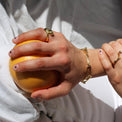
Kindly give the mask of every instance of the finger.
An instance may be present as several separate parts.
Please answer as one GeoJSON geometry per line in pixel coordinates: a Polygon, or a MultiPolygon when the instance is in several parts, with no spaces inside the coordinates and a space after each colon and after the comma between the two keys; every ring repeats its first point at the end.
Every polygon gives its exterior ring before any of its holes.
{"type": "Polygon", "coordinates": [[[50,55],[54,54],[54,53],[56,50],[56,46],[52,43],[48,43],[36,41],[34,42],[28,43],[14,48],[9,52],[9,56],[12,58],[16,58],[22,56],[28,55],[41,54],[39,55],[43,54],[41,55],[45,54],[44,55],[46,54],[50,55]]]}
{"type": "MultiPolygon", "coordinates": [[[[39,28],[34,30],[26,32],[25,32],[21,34],[17,37],[12,40],[15,44],[16,44],[29,40],[34,40],[38,39],[36,40],[46,41],[47,37],[47,34],[43,28],[39,28]]],[[[54,35],[57,33],[53,31],[54,35]]],[[[51,37],[49,33],[49,39],[51,37]]]]}
{"type": "Polygon", "coordinates": [[[54,57],[50,58],[51,57],[43,57],[39,58],[26,61],[21,62],[14,65],[13,68],[15,71],[20,72],[31,71],[46,70],[52,70],[56,68],[57,67],[57,63],[56,65],[53,60],[54,60],[54,57]]]}
{"type": "Polygon", "coordinates": [[[13,66],[13,69],[18,72],[32,71],[43,70],[53,70],[64,71],[64,69],[68,64],[69,62],[67,57],[66,57],[62,54],[56,54],[56,55],[49,57],[43,57],[35,59],[25,61],[18,63],[13,66]]]}
{"type": "Polygon", "coordinates": [[[48,100],[54,98],[67,95],[71,89],[71,86],[69,82],[67,81],[65,81],[63,82],[57,86],[49,88],[50,89],[39,90],[32,93],[31,96],[33,98],[40,98],[44,100],[48,100]]]}
{"type": "Polygon", "coordinates": [[[111,63],[109,59],[105,53],[101,48],[99,51],[99,58],[106,73],[111,80],[115,75],[115,71],[114,68],[113,68],[111,63]]]}
{"type": "Polygon", "coordinates": [[[109,43],[110,45],[114,43],[116,41],[110,41],[109,43]]]}
{"type": "Polygon", "coordinates": [[[122,57],[121,53],[118,52],[122,51],[122,45],[117,41],[115,41],[115,42],[111,44],[112,48],[115,50],[115,54],[116,52],[119,59],[117,60],[116,58],[116,62],[115,65],[116,63],[115,67],[118,66],[120,67],[121,65],[121,60],[120,60],[122,57]]]}
{"type": "Polygon", "coordinates": [[[118,42],[116,41],[110,44],[111,46],[117,53],[122,50],[122,45],[118,42]]]}
{"type": "Polygon", "coordinates": [[[119,42],[122,46],[122,39],[118,39],[117,42],[119,42]]]}
{"type": "Polygon", "coordinates": [[[118,55],[115,49],[113,49],[111,45],[106,43],[102,45],[102,48],[105,52],[109,58],[112,64],[118,57],[118,55]]]}

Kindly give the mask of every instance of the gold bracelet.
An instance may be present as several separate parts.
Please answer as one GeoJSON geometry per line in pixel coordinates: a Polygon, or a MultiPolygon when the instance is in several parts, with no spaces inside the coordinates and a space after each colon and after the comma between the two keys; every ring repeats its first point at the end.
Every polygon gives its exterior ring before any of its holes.
{"type": "Polygon", "coordinates": [[[86,75],[82,82],[83,83],[85,84],[91,77],[92,79],[91,71],[91,67],[88,54],[87,48],[83,48],[85,49],[81,49],[85,54],[87,58],[87,66],[86,75]]]}

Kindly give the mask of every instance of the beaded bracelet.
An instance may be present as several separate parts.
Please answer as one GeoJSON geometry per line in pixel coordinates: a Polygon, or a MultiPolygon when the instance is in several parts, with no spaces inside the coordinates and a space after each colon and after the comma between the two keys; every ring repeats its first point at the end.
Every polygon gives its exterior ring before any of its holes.
{"type": "Polygon", "coordinates": [[[87,58],[87,66],[86,75],[82,82],[83,83],[85,84],[91,77],[92,79],[91,71],[91,67],[88,54],[87,48],[83,48],[85,49],[81,49],[85,54],[87,58]]]}

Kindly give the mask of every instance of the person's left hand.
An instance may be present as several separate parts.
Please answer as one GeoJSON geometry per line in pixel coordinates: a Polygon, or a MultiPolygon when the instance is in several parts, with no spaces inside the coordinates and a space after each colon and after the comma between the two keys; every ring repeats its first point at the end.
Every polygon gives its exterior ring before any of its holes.
{"type": "Polygon", "coordinates": [[[15,48],[11,50],[9,54],[12,58],[16,58],[21,56],[36,53],[34,52],[41,54],[47,54],[51,56],[47,57],[41,57],[41,58],[28,61],[16,64],[13,69],[18,72],[30,71],[43,70],[56,70],[60,72],[60,79],[61,83],[58,85],[47,89],[41,90],[36,91],[31,94],[31,97],[35,98],[38,97],[42,99],[49,99],[61,96],[63,96],[69,93],[72,88],[81,80],[83,79],[85,68],[85,64],[86,62],[83,55],[81,54],[84,53],[70,43],[64,36],[63,34],[56,32],[54,32],[54,36],[49,35],[49,43],[45,42],[47,35],[43,28],[39,28],[34,30],[20,34],[17,38],[13,39],[13,42],[16,44],[29,40],[40,40],[43,42],[34,42],[22,45],[15,48]]]}
{"type": "Polygon", "coordinates": [[[108,43],[103,44],[102,49],[101,49],[99,54],[100,60],[106,72],[106,73],[108,76],[110,82],[118,94],[122,97],[122,53],[121,55],[122,51],[122,39],[118,39],[117,41],[113,41],[107,44],[108,43]]]}

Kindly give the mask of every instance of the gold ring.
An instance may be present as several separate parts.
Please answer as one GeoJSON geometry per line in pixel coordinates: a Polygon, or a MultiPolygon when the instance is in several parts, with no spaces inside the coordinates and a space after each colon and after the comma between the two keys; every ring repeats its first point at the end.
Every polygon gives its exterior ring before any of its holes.
{"type": "Polygon", "coordinates": [[[119,51],[118,53],[118,57],[114,62],[114,63],[112,64],[114,68],[115,64],[122,58],[120,58],[120,54],[122,54],[122,51],[119,51]]]}
{"type": "Polygon", "coordinates": [[[49,40],[49,35],[54,36],[54,34],[52,30],[47,28],[44,28],[44,29],[47,34],[46,42],[50,41],[49,40]]]}
{"type": "Polygon", "coordinates": [[[122,51],[117,52],[120,54],[118,55],[122,54],[122,51]]]}

